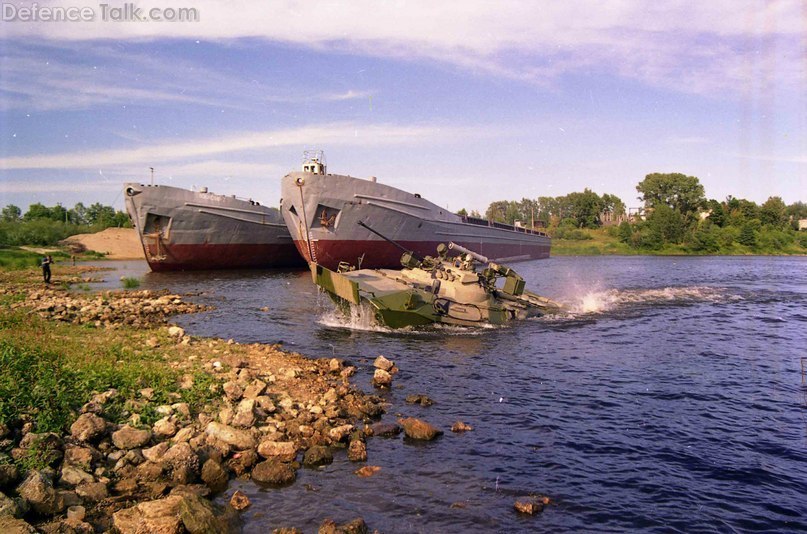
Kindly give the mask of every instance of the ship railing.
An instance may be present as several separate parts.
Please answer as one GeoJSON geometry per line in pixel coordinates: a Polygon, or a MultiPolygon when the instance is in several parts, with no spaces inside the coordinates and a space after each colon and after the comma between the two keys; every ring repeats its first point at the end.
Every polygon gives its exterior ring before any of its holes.
{"type": "MultiPolygon", "coordinates": [[[[522,233],[543,236],[547,235],[544,231],[533,228],[533,229],[525,227],[506,224],[471,216],[463,215],[461,220],[465,223],[481,226],[487,226],[522,233]]],[[[536,227],[544,228],[543,222],[537,220],[536,227]]]]}

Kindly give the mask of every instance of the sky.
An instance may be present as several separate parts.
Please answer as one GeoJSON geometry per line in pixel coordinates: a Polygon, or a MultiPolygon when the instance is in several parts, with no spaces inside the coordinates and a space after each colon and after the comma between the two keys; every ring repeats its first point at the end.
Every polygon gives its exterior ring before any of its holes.
{"type": "Polygon", "coordinates": [[[100,202],[123,210],[122,184],[129,182],[156,183],[236,195],[278,205],[281,176],[299,168],[304,149],[325,150],[329,172],[369,178],[410,191],[450,209],[485,210],[491,201],[563,195],[586,188],[619,196],[629,207],[640,206],[635,187],[650,172],[678,172],[699,177],[708,198],[740,197],[760,203],[779,195],[787,203],[807,200],[807,4],[803,0],[615,1],[451,1],[365,0],[232,2],[144,0],[127,11],[122,3],[64,2],[3,2],[0,26],[0,205],[63,204],[100,202]]]}

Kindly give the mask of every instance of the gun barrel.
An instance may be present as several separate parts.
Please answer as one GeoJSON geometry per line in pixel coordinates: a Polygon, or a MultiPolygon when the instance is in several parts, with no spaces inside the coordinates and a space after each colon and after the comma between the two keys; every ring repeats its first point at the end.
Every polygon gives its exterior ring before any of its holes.
{"type": "Polygon", "coordinates": [[[480,254],[470,250],[464,247],[453,242],[450,242],[448,246],[449,249],[458,251],[461,253],[468,254],[476,260],[482,263],[490,263],[490,260],[486,257],[480,254]]]}

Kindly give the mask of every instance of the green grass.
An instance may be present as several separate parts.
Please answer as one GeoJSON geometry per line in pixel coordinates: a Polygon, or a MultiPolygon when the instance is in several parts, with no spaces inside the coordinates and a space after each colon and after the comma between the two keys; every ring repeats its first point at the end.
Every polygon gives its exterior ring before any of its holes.
{"type": "Polygon", "coordinates": [[[127,278],[122,278],[122,282],[123,288],[128,289],[135,289],[140,286],[140,282],[137,278],[129,277],[125,277],[127,278]]]}
{"type": "MultiPolygon", "coordinates": [[[[0,269],[7,270],[19,270],[34,267],[39,267],[44,254],[41,254],[16,247],[2,247],[0,250],[0,269]]],[[[51,254],[57,262],[61,260],[69,259],[69,255],[63,252],[56,252],[51,254]]]]}
{"type": "Polygon", "coordinates": [[[174,357],[159,349],[150,349],[144,346],[144,336],[162,336],[166,346],[175,347],[162,330],[149,332],[119,330],[111,331],[44,320],[21,310],[10,310],[4,307],[0,311],[0,423],[12,426],[23,416],[34,422],[36,432],[63,432],[74,421],[81,406],[90,400],[93,394],[115,388],[120,394],[104,406],[104,416],[114,422],[122,423],[135,412],[140,414],[141,424],[152,424],[158,417],[154,407],[184,400],[195,412],[215,398],[209,386],[216,380],[197,369],[193,373],[196,379],[193,388],[186,390],[179,389],[180,376],[189,371],[174,368],[166,361],[174,357]],[[139,389],[154,388],[154,396],[149,403],[138,405],[127,404],[127,399],[136,399],[139,389]]]}

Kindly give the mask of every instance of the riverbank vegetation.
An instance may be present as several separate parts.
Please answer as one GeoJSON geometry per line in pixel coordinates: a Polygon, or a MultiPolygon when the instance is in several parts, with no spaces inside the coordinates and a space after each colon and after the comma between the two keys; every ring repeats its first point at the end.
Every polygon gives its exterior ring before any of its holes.
{"type": "Polygon", "coordinates": [[[94,233],[110,227],[131,227],[131,222],[127,214],[114,208],[96,203],[86,207],[81,203],[77,203],[71,210],[59,205],[48,207],[36,202],[23,214],[20,208],[14,205],[6,205],[0,213],[0,247],[28,245],[43,246],[54,246],[60,241],[72,235],[83,233],[94,233]]]}
{"type": "Polygon", "coordinates": [[[787,206],[780,197],[771,197],[759,206],[755,202],[730,196],[722,201],[706,198],[705,191],[698,178],[677,173],[667,174],[656,173],[647,175],[636,187],[644,206],[627,214],[623,200],[611,194],[600,195],[588,189],[560,197],[542,197],[517,201],[496,201],[489,206],[485,215],[489,220],[527,226],[543,227],[553,238],[552,254],[558,255],[625,254],[735,255],[754,254],[807,254],[807,231],[799,231],[799,220],[807,219],[807,204],[800,201],[787,206]]]}

